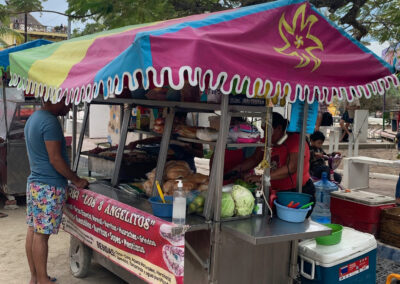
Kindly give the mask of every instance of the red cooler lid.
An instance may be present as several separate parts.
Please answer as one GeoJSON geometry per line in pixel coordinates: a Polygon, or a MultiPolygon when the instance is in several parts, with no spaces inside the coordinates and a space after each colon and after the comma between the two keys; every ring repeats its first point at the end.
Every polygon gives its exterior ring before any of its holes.
{"type": "Polygon", "coordinates": [[[379,194],[369,192],[358,190],[352,190],[350,191],[339,191],[331,192],[331,196],[334,197],[342,199],[348,200],[367,205],[377,206],[387,204],[395,203],[395,199],[392,197],[387,196],[379,194]]]}

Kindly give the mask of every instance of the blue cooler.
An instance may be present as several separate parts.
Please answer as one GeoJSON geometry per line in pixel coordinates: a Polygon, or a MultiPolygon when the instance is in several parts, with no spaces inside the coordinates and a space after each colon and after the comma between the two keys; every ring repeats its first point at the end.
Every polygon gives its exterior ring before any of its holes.
{"type": "Polygon", "coordinates": [[[348,283],[376,284],[376,253],[377,243],[373,235],[360,232],[348,227],[343,227],[342,238],[340,244],[329,246],[317,245],[315,239],[302,241],[299,245],[300,271],[301,277],[301,283],[320,283],[329,284],[339,283],[343,284],[348,283]]]}

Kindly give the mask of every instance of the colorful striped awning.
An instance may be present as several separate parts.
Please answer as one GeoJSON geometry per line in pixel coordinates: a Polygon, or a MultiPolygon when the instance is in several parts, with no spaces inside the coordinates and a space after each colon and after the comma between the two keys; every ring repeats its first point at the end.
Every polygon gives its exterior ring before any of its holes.
{"type": "Polygon", "coordinates": [[[52,41],[47,40],[43,39],[39,39],[37,40],[31,41],[9,48],[0,51],[0,74],[1,76],[3,72],[8,71],[9,67],[9,54],[11,53],[20,51],[40,46],[45,45],[52,43],[52,41]]]}
{"type": "Polygon", "coordinates": [[[126,27],[60,42],[26,51],[15,53],[10,56],[12,77],[11,84],[55,102],[65,96],[76,103],[83,101],[89,102],[102,93],[105,98],[122,93],[124,86],[134,91],[142,85],[146,88],[159,87],[169,84],[173,89],[181,89],[187,80],[192,86],[199,85],[201,90],[219,88],[225,94],[244,91],[250,97],[287,96],[288,101],[293,102],[298,98],[312,102],[316,98],[321,101],[331,102],[334,95],[352,101],[354,97],[382,94],[393,84],[398,87],[400,81],[393,74],[393,68],[326,18],[305,0],[283,0],[253,6],[147,24],[126,27]]]}

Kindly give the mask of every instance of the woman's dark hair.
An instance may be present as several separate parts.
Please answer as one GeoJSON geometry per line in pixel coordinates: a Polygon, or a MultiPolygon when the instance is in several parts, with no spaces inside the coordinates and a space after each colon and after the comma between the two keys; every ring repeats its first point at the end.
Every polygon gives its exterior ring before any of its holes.
{"type": "Polygon", "coordinates": [[[312,141],[316,141],[320,140],[325,141],[325,137],[323,133],[319,131],[315,131],[314,133],[310,135],[311,142],[312,141]]]}
{"type": "Polygon", "coordinates": [[[289,122],[285,119],[284,119],[282,115],[276,112],[273,112],[272,119],[272,123],[273,129],[280,125],[282,126],[282,131],[285,131],[288,123],[289,122]]]}

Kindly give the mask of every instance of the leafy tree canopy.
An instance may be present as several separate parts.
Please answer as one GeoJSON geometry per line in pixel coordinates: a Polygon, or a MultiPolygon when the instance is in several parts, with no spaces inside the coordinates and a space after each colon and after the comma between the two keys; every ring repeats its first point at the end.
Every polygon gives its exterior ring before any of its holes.
{"type": "MultiPolygon", "coordinates": [[[[232,8],[257,4],[271,1],[253,0],[140,0],[121,0],[117,1],[101,0],[68,0],[69,6],[67,13],[73,15],[82,17],[86,16],[95,22],[88,26],[84,33],[119,27],[127,25],[150,22],[168,19],[207,12],[217,11],[232,8]]],[[[376,40],[380,42],[389,41],[395,42],[400,41],[400,0],[309,0],[313,5],[322,10],[324,14],[343,27],[355,37],[359,40],[368,37],[376,40]]]]}
{"type": "Polygon", "coordinates": [[[7,0],[6,3],[6,7],[8,11],[10,11],[20,13],[28,13],[32,11],[42,10],[43,9],[42,4],[42,2],[46,2],[48,0],[7,0]]]}

